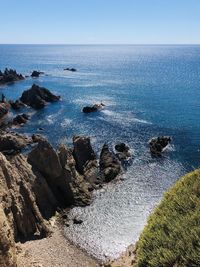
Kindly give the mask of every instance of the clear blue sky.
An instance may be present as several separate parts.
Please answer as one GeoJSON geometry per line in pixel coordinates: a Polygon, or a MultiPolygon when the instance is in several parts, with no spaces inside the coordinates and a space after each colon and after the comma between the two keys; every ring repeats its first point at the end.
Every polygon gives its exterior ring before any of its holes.
{"type": "Polygon", "coordinates": [[[200,0],[0,0],[0,43],[46,43],[69,44],[108,43],[157,44],[155,43],[172,44],[200,44],[200,0]]]}

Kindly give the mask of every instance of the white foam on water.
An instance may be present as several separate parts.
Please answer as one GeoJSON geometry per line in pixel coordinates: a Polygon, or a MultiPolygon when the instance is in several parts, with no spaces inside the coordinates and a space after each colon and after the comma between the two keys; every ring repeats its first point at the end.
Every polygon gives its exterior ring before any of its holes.
{"type": "Polygon", "coordinates": [[[61,124],[60,124],[62,128],[64,128],[70,125],[71,125],[72,121],[71,119],[65,118],[61,124]]]}

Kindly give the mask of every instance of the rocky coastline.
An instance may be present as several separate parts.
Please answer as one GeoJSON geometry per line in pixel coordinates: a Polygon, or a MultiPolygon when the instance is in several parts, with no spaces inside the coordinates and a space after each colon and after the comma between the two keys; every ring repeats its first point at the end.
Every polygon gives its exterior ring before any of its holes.
{"type": "MultiPolygon", "coordinates": [[[[72,142],[73,146],[70,148],[62,143],[56,150],[43,136],[35,134],[31,136],[21,135],[10,130],[13,125],[22,125],[31,119],[26,113],[19,114],[11,120],[7,121],[7,115],[11,109],[19,111],[25,106],[38,110],[43,108],[49,103],[61,100],[60,96],[56,96],[47,89],[43,87],[33,84],[31,88],[23,92],[21,97],[15,101],[7,101],[3,95],[0,104],[0,203],[0,266],[17,267],[17,242],[24,242],[48,237],[52,234],[51,220],[57,213],[62,220],[67,219],[67,210],[75,206],[82,206],[89,205],[92,200],[92,192],[101,188],[104,184],[110,182],[120,175],[123,171],[123,162],[131,157],[129,147],[123,143],[116,144],[114,153],[105,142],[103,146],[100,155],[97,155],[92,147],[89,137],[81,136],[74,136],[72,142]],[[28,148],[29,153],[23,153],[28,148]]],[[[0,72],[0,84],[24,79],[23,76],[15,71],[6,69],[4,73],[0,72]]],[[[153,139],[150,143],[150,151],[155,155],[157,150],[159,155],[172,139],[161,138],[163,139],[153,139]]],[[[101,105],[95,105],[91,107],[87,107],[83,112],[88,113],[99,110],[105,106],[101,102],[101,105]]],[[[75,218],[74,223],[78,224],[82,222],[79,222],[75,218]]],[[[33,77],[38,77],[35,72],[33,77]]]]}

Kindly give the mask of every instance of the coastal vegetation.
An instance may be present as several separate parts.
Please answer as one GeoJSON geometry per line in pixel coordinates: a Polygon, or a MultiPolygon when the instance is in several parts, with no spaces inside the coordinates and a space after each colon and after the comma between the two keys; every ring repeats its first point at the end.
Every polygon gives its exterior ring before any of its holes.
{"type": "Polygon", "coordinates": [[[180,179],[165,195],[159,206],[158,206],[150,217],[146,226],[137,244],[136,255],[137,262],[136,267],[157,267],[161,266],[166,267],[170,266],[179,267],[196,267],[200,266],[200,170],[196,170],[180,179]]]}

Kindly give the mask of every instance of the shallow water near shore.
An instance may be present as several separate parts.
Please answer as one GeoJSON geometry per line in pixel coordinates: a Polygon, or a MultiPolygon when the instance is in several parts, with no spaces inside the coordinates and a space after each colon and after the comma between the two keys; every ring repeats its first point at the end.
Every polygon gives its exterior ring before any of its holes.
{"type": "Polygon", "coordinates": [[[33,69],[44,71],[46,75],[36,79],[28,78],[26,80],[2,87],[0,89],[8,99],[16,99],[20,97],[22,92],[34,83],[45,87],[62,96],[61,101],[49,105],[42,110],[36,112],[31,109],[24,110],[32,115],[31,120],[17,131],[23,133],[31,134],[37,132],[45,135],[55,147],[60,143],[64,143],[70,146],[72,136],[78,134],[90,136],[93,145],[98,155],[102,146],[106,141],[112,149],[117,142],[122,141],[129,145],[133,154],[132,161],[123,175],[123,180],[113,182],[94,194],[94,201],[90,206],[83,208],[74,208],[70,213],[71,217],[78,214],[84,222],[80,225],[72,225],[65,230],[66,237],[99,259],[105,259],[109,257],[117,257],[129,245],[137,240],[149,214],[153,208],[159,201],[163,193],[183,174],[199,166],[200,156],[200,46],[88,46],[4,45],[0,45],[0,69],[7,67],[15,68],[23,74],[30,74],[33,69]],[[173,139],[172,145],[165,152],[163,157],[159,159],[151,158],[147,145],[148,139],[159,135],[170,135],[173,139]],[[106,105],[103,111],[91,114],[82,114],[81,109],[86,105],[102,102],[106,105]],[[74,73],[62,70],[67,67],[73,67],[79,70],[74,73]],[[44,130],[39,132],[41,126],[44,130]]]}

